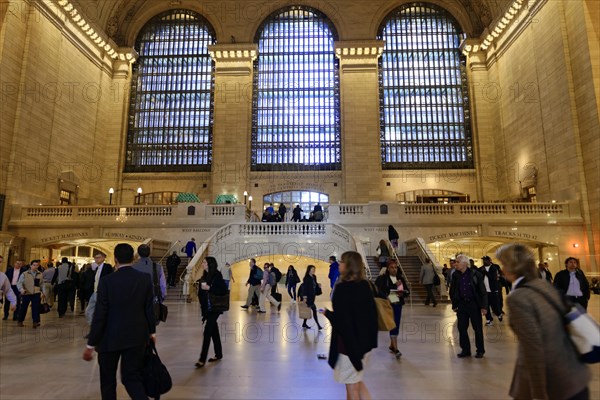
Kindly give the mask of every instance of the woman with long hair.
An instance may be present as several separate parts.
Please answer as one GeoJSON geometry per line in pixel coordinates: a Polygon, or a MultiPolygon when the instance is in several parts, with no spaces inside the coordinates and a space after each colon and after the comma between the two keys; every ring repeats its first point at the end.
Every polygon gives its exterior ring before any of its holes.
{"type": "Polygon", "coordinates": [[[589,368],[579,360],[579,356],[565,329],[563,317],[568,308],[560,292],[544,279],[540,279],[537,271],[534,253],[524,244],[512,243],[500,247],[495,255],[502,264],[506,279],[513,283],[513,289],[507,299],[507,305],[509,312],[509,323],[518,340],[518,353],[509,394],[512,398],[527,399],[585,400],[590,398],[588,386],[591,376],[589,368]]]}
{"type": "MultiPolygon", "coordinates": [[[[319,323],[317,316],[317,311],[315,303],[315,297],[321,293],[321,289],[320,285],[317,281],[316,274],[316,267],[313,265],[308,265],[306,271],[303,281],[302,286],[302,294],[299,296],[305,300],[307,306],[312,310],[315,321],[319,331],[323,328],[319,323]]],[[[307,324],[306,318],[303,321],[302,327],[308,329],[312,328],[307,324]]]]}
{"type": "Polygon", "coordinates": [[[210,310],[209,297],[209,293],[217,295],[221,295],[226,294],[228,289],[218,268],[217,260],[213,257],[207,257],[203,260],[201,265],[204,271],[200,281],[198,292],[202,315],[202,321],[205,322],[202,349],[198,362],[194,365],[199,369],[205,365],[211,340],[213,341],[215,356],[209,359],[208,362],[220,361],[223,357],[222,348],[217,321],[221,313],[210,310]]]}
{"type": "Polygon", "coordinates": [[[346,399],[371,399],[370,393],[363,381],[364,370],[370,350],[377,347],[378,325],[377,310],[372,289],[365,275],[365,265],[360,254],[353,251],[342,253],[339,267],[340,271],[340,277],[334,291],[332,299],[333,311],[323,309],[322,313],[330,320],[332,327],[332,332],[329,355],[329,364],[334,370],[334,379],[338,382],[346,384],[346,399]]]}
{"type": "Polygon", "coordinates": [[[289,265],[288,270],[286,276],[286,282],[287,292],[292,300],[292,304],[296,302],[297,296],[296,286],[300,281],[298,274],[293,265],[289,265]]]}
{"type": "Polygon", "coordinates": [[[390,338],[390,344],[389,349],[398,359],[402,354],[398,349],[397,338],[399,333],[400,321],[402,312],[402,308],[405,302],[404,298],[409,294],[408,284],[399,269],[396,260],[390,259],[387,264],[386,272],[378,277],[375,283],[381,295],[386,297],[390,300],[394,314],[395,328],[389,332],[390,338]]]}

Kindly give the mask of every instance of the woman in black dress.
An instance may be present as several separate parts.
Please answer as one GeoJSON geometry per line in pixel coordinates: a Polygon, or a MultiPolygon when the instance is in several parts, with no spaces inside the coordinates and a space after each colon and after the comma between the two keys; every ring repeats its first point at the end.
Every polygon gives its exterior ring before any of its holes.
{"type": "Polygon", "coordinates": [[[288,293],[292,300],[292,304],[296,302],[297,294],[296,287],[300,280],[296,270],[293,265],[289,265],[288,270],[286,276],[286,285],[288,293]]]}
{"type": "MultiPolygon", "coordinates": [[[[301,294],[298,296],[305,300],[307,306],[312,309],[313,315],[318,328],[320,331],[322,327],[319,323],[317,316],[317,311],[315,303],[315,298],[322,293],[321,286],[317,281],[316,274],[315,276],[316,268],[314,265],[308,265],[303,281],[301,294]]],[[[312,328],[307,324],[306,318],[303,321],[302,327],[308,329],[312,328]]]]}
{"type": "Polygon", "coordinates": [[[372,349],[377,347],[378,325],[377,311],[373,291],[365,276],[365,265],[360,254],[353,251],[342,253],[340,264],[340,277],[335,287],[332,299],[333,311],[323,309],[322,313],[329,319],[332,326],[332,332],[329,355],[329,364],[334,370],[334,380],[346,385],[347,399],[371,399],[370,394],[363,381],[363,375],[369,353],[372,349]]]}
{"type": "Polygon", "coordinates": [[[198,295],[201,307],[202,317],[202,321],[205,322],[202,349],[198,362],[194,365],[199,369],[205,365],[211,338],[213,342],[215,355],[207,361],[212,362],[217,361],[223,358],[222,348],[217,321],[222,312],[211,311],[209,301],[209,294],[220,295],[227,294],[228,289],[218,268],[217,260],[213,257],[206,257],[201,264],[204,271],[198,291],[198,295]]]}

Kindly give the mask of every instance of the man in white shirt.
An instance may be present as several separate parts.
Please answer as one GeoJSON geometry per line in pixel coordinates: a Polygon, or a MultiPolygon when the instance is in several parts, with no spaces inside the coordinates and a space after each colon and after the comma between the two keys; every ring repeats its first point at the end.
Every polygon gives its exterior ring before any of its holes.
{"type": "MultiPolygon", "coordinates": [[[[17,298],[11,287],[11,283],[7,277],[4,273],[0,271],[0,301],[6,301],[9,305],[9,310],[14,312],[16,310],[17,302],[17,298]]],[[[0,265],[1,265],[4,257],[0,256],[0,265]]]]}
{"type": "MultiPolygon", "coordinates": [[[[21,301],[21,296],[19,291],[17,287],[17,283],[21,274],[25,271],[23,267],[25,261],[16,259],[14,267],[8,267],[6,274],[7,278],[10,283],[12,291],[16,296],[16,308],[13,313],[13,321],[17,321],[19,313],[19,308],[21,301]]],[[[7,320],[8,318],[10,306],[10,302],[5,302],[4,307],[4,313],[3,320],[7,320]]]]}

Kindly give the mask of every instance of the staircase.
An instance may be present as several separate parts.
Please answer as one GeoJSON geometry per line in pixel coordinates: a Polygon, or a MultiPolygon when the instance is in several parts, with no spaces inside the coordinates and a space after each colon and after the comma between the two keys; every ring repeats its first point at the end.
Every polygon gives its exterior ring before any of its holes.
{"type": "Polygon", "coordinates": [[[366,258],[368,263],[367,268],[370,268],[369,269],[371,273],[371,279],[374,283],[375,281],[379,275],[380,270],[379,266],[378,257],[371,256],[367,256],[366,258]]]}
{"type": "MultiPolygon", "coordinates": [[[[399,260],[409,282],[410,282],[412,297],[414,304],[424,303],[427,297],[425,286],[419,283],[420,277],[421,262],[418,256],[398,256],[399,260]]],[[[440,277],[442,283],[441,287],[441,295],[436,295],[437,302],[448,304],[449,302],[443,277],[440,277]]],[[[436,294],[436,289],[434,286],[434,294],[436,294]]]]}
{"type": "MultiPolygon", "coordinates": [[[[179,253],[177,246],[172,249],[172,243],[158,240],[153,240],[151,243],[151,253],[150,257],[153,261],[162,265],[165,277],[165,280],[168,276],[168,272],[166,266],[166,259],[173,251],[177,251],[179,253]]],[[[178,254],[181,258],[181,262],[177,269],[176,278],[176,287],[172,288],[167,286],[167,295],[165,300],[186,300],[181,296],[182,284],[180,278],[184,272],[189,262],[189,258],[187,256],[178,254]]]]}

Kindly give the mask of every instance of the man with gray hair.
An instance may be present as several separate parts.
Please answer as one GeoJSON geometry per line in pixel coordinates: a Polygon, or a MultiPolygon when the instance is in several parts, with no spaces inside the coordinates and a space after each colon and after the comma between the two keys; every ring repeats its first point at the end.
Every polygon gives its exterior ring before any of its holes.
{"type": "Polygon", "coordinates": [[[482,358],[485,352],[483,330],[482,315],[487,315],[488,299],[483,277],[479,271],[469,268],[469,258],[463,254],[456,256],[456,270],[452,275],[450,290],[450,296],[452,303],[452,308],[457,314],[459,337],[461,352],[456,355],[460,358],[471,357],[471,347],[468,334],[469,320],[475,332],[476,350],[476,358],[482,358]]]}

